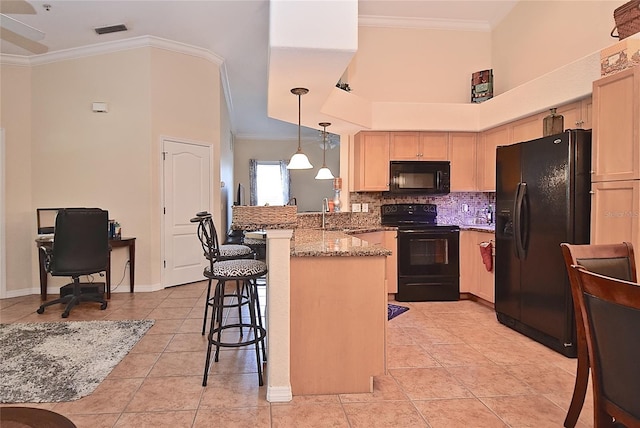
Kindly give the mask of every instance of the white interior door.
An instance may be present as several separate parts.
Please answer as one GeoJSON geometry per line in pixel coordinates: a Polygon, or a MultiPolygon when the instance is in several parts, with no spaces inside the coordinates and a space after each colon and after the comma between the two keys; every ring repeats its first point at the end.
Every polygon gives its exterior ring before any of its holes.
{"type": "Polygon", "coordinates": [[[164,268],[163,283],[165,287],[203,280],[203,269],[205,265],[202,249],[197,237],[197,225],[189,221],[199,211],[211,211],[211,147],[202,145],[167,140],[163,140],[164,198],[164,268]]]}

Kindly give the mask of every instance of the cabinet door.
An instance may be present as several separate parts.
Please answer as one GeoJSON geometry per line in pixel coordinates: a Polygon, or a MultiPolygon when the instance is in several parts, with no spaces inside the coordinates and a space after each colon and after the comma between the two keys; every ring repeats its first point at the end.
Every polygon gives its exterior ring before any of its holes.
{"type": "Polygon", "coordinates": [[[476,145],[477,137],[477,133],[449,133],[449,149],[451,165],[451,191],[477,191],[476,166],[476,158],[477,149],[476,145]]]}
{"type": "Polygon", "coordinates": [[[471,231],[462,230],[460,233],[460,257],[459,261],[460,265],[460,292],[464,292],[473,293],[474,285],[473,286],[475,269],[474,260],[474,250],[475,244],[474,233],[471,231]]]}
{"type": "Polygon", "coordinates": [[[354,191],[389,191],[389,144],[390,138],[388,132],[361,132],[355,135],[354,146],[354,191]]]}
{"type": "MultiPolygon", "coordinates": [[[[619,243],[625,241],[631,242],[635,249],[640,249],[640,179],[630,181],[621,181],[599,182],[592,183],[591,234],[591,244],[619,243]]],[[[635,250],[637,263],[640,267],[638,258],[640,251],[635,250]]]]}
{"type": "Polygon", "coordinates": [[[419,132],[390,132],[390,160],[421,160],[420,139],[419,132]]]}
{"type": "Polygon", "coordinates": [[[576,102],[563,105],[557,108],[557,114],[562,115],[564,119],[564,129],[591,129],[591,119],[592,107],[591,96],[582,100],[576,102]]]}
{"type": "Polygon", "coordinates": [[[392,251],[392,255],[386,257],[385,268],[385,281],[387,292],[392,294],[397,293],[397,231],[381,231],[377,232],[373,232],[359,233],[352,235],[372,245],[380,245],[389,250],[392,251]]]}
{"type": "Polygon", "coordinates": [[[393,294],[397,293],[398,280],[397,269],[397,231],[393,230],[394,231],[384,231],[384,240],[383,244],[386,249],[392,251],[392,255],[386,257],[386,274],[387,294],[393,294]]]}
{"type": "Polygon", "coordinates": [[[543,118],[549,114],[543,113],[524,118],[515,122],[511,126],[511,143],[513,144],[543,137],[543,118]]]}
{"type": "Polygon", "coordinates": [[[438,161],[449,160],[448,153],[448,133],[444,132],[420,132],[420,138],[421,160],[430,161],[438,161]]]}
{"type": "Polygon", "coordinates": [[[505,125],[483,132],[480,138],[480,143],[478,149],[478,190],[483,191],[490,191],[495,192],[496,186],[496,150],[498,146],[509,145],[509,127],[505,125]]]}
{"type": "Polygon", "coordinates": [[[581,129],[592,129],[593,123],[593,107],[592,96],[582,100],[581,105],[581,129]]]}
{"type": "Polygon", "coordinates": [[[595,81],[593,85],[593,118],[592,151],[592,181],[629,180],[640,179],[640,66],[631,68],[595,81]]]}
{"type": "Polygon", "coordinates": [[[488,271],[483,261],[480,251],[480,245],[485,242],[492,242],[492,245],[495,246],[495,235],[488,233],[474,231],[474,248],[475,254],[473,255],[475,259],[474,268],[475,285],[472,292],[475,295],[491,303],[495,303],[495,283],[494,279],[495,263],[495,255],[493,258],[491,271],[488,271]]]}

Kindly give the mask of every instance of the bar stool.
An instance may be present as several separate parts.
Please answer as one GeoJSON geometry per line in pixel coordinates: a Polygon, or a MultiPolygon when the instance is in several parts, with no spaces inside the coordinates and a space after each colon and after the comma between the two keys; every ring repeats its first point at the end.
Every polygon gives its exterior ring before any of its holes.
{"type": "Polygon", "coordinates": [[[253,259],[241,259],[223,260],[214,224],[210,213],[199,213],[190,221],[198,224],[198,236],[209,264],[204,270],[204,276],[209,279],[205,309],[205,323],[206,321],[206,307],[212,306],[212,314],[208,339],[208,346],[203,381],[203,386],[206,386],[212,350],[215,345],[214,361],[218,362],[220,347],[241,347],[253,344],[255,348],[259,385],[263,386],[262,365],[261,359],[266,361],[266,353],[265,346],[266,330],[262,325],[256,280],[267,273],[266,263],[253,259]],[[223,309],[237,305],[225,305],[224,298],[236,296],[238,306],[246,304],[248,308],[250,320],[245,322],[240,318],[238,323],[224,324],[223,319],[223,309]],[[242,336],[242,330],[245,326],[252,333],[249,337],[238,342],[226,342],[222,340],[222,332],[234,328],[239,328],[242,336]],[[233,295],[225,295],[225,285],[226,281],[238,281],[237,294],[233,295]],[[211,298],[211,287],[214,280],[217,281],[211,298]]]}

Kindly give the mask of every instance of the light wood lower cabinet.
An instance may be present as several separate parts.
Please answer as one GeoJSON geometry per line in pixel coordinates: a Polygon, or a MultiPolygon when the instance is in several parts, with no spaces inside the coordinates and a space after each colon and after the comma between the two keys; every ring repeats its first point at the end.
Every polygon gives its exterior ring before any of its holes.
{"type": "Polygon", "coordinates": [[[306,395],[372,392],[373,376],[382,375],[386,370],[386,352],[387,296],[384,284],[385,259],[380,256],[348,257],[292,257],[290,265],[290,314],[290,374],[292,393],[296,395],[306,395]]]}
{"type": "Polygon", "coordinates": [[[628,181],[619,181],[597,182],[592,183],[591,226],[591,237],[590,241],[592,244],[619,243],[625,241],[631,242],[634,247],[636,256],[636,265],[640,267],[640,180],[632,180],[628,181]]]}
{"type": "Polygon", "coordinates": [[[392,254],[386,258],[385,282],[388,295],[397,293],[397,231],[377,231],[375,232],[370,232],[354,234],[354,236],[371,244],[378,244],[391,251],[392,251],[392,254]]]}
{"type": "Polygon", "coordinates": [[[462,230],[460,233],[460,291],[470,293],[488,302],[495,303],[494,269],[488,272],[482,260],[480,250],[480,244],[487,241],[492,241],[492,245],[495,245],[494,234],[475,231],[462,230]]]}

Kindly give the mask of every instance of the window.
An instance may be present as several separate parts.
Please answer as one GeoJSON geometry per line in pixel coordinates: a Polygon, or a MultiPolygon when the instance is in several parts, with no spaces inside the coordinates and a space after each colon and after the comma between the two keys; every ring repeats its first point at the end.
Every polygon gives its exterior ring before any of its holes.
{"type": "Polygon", "coordinates": [[[251,205],[286,205],[290,198],[290,193],[289,186],[290,180],[288,171],[286,168],[286,161],[259,161],[252,159],[250,162],[250,201],[251,205]]]}

